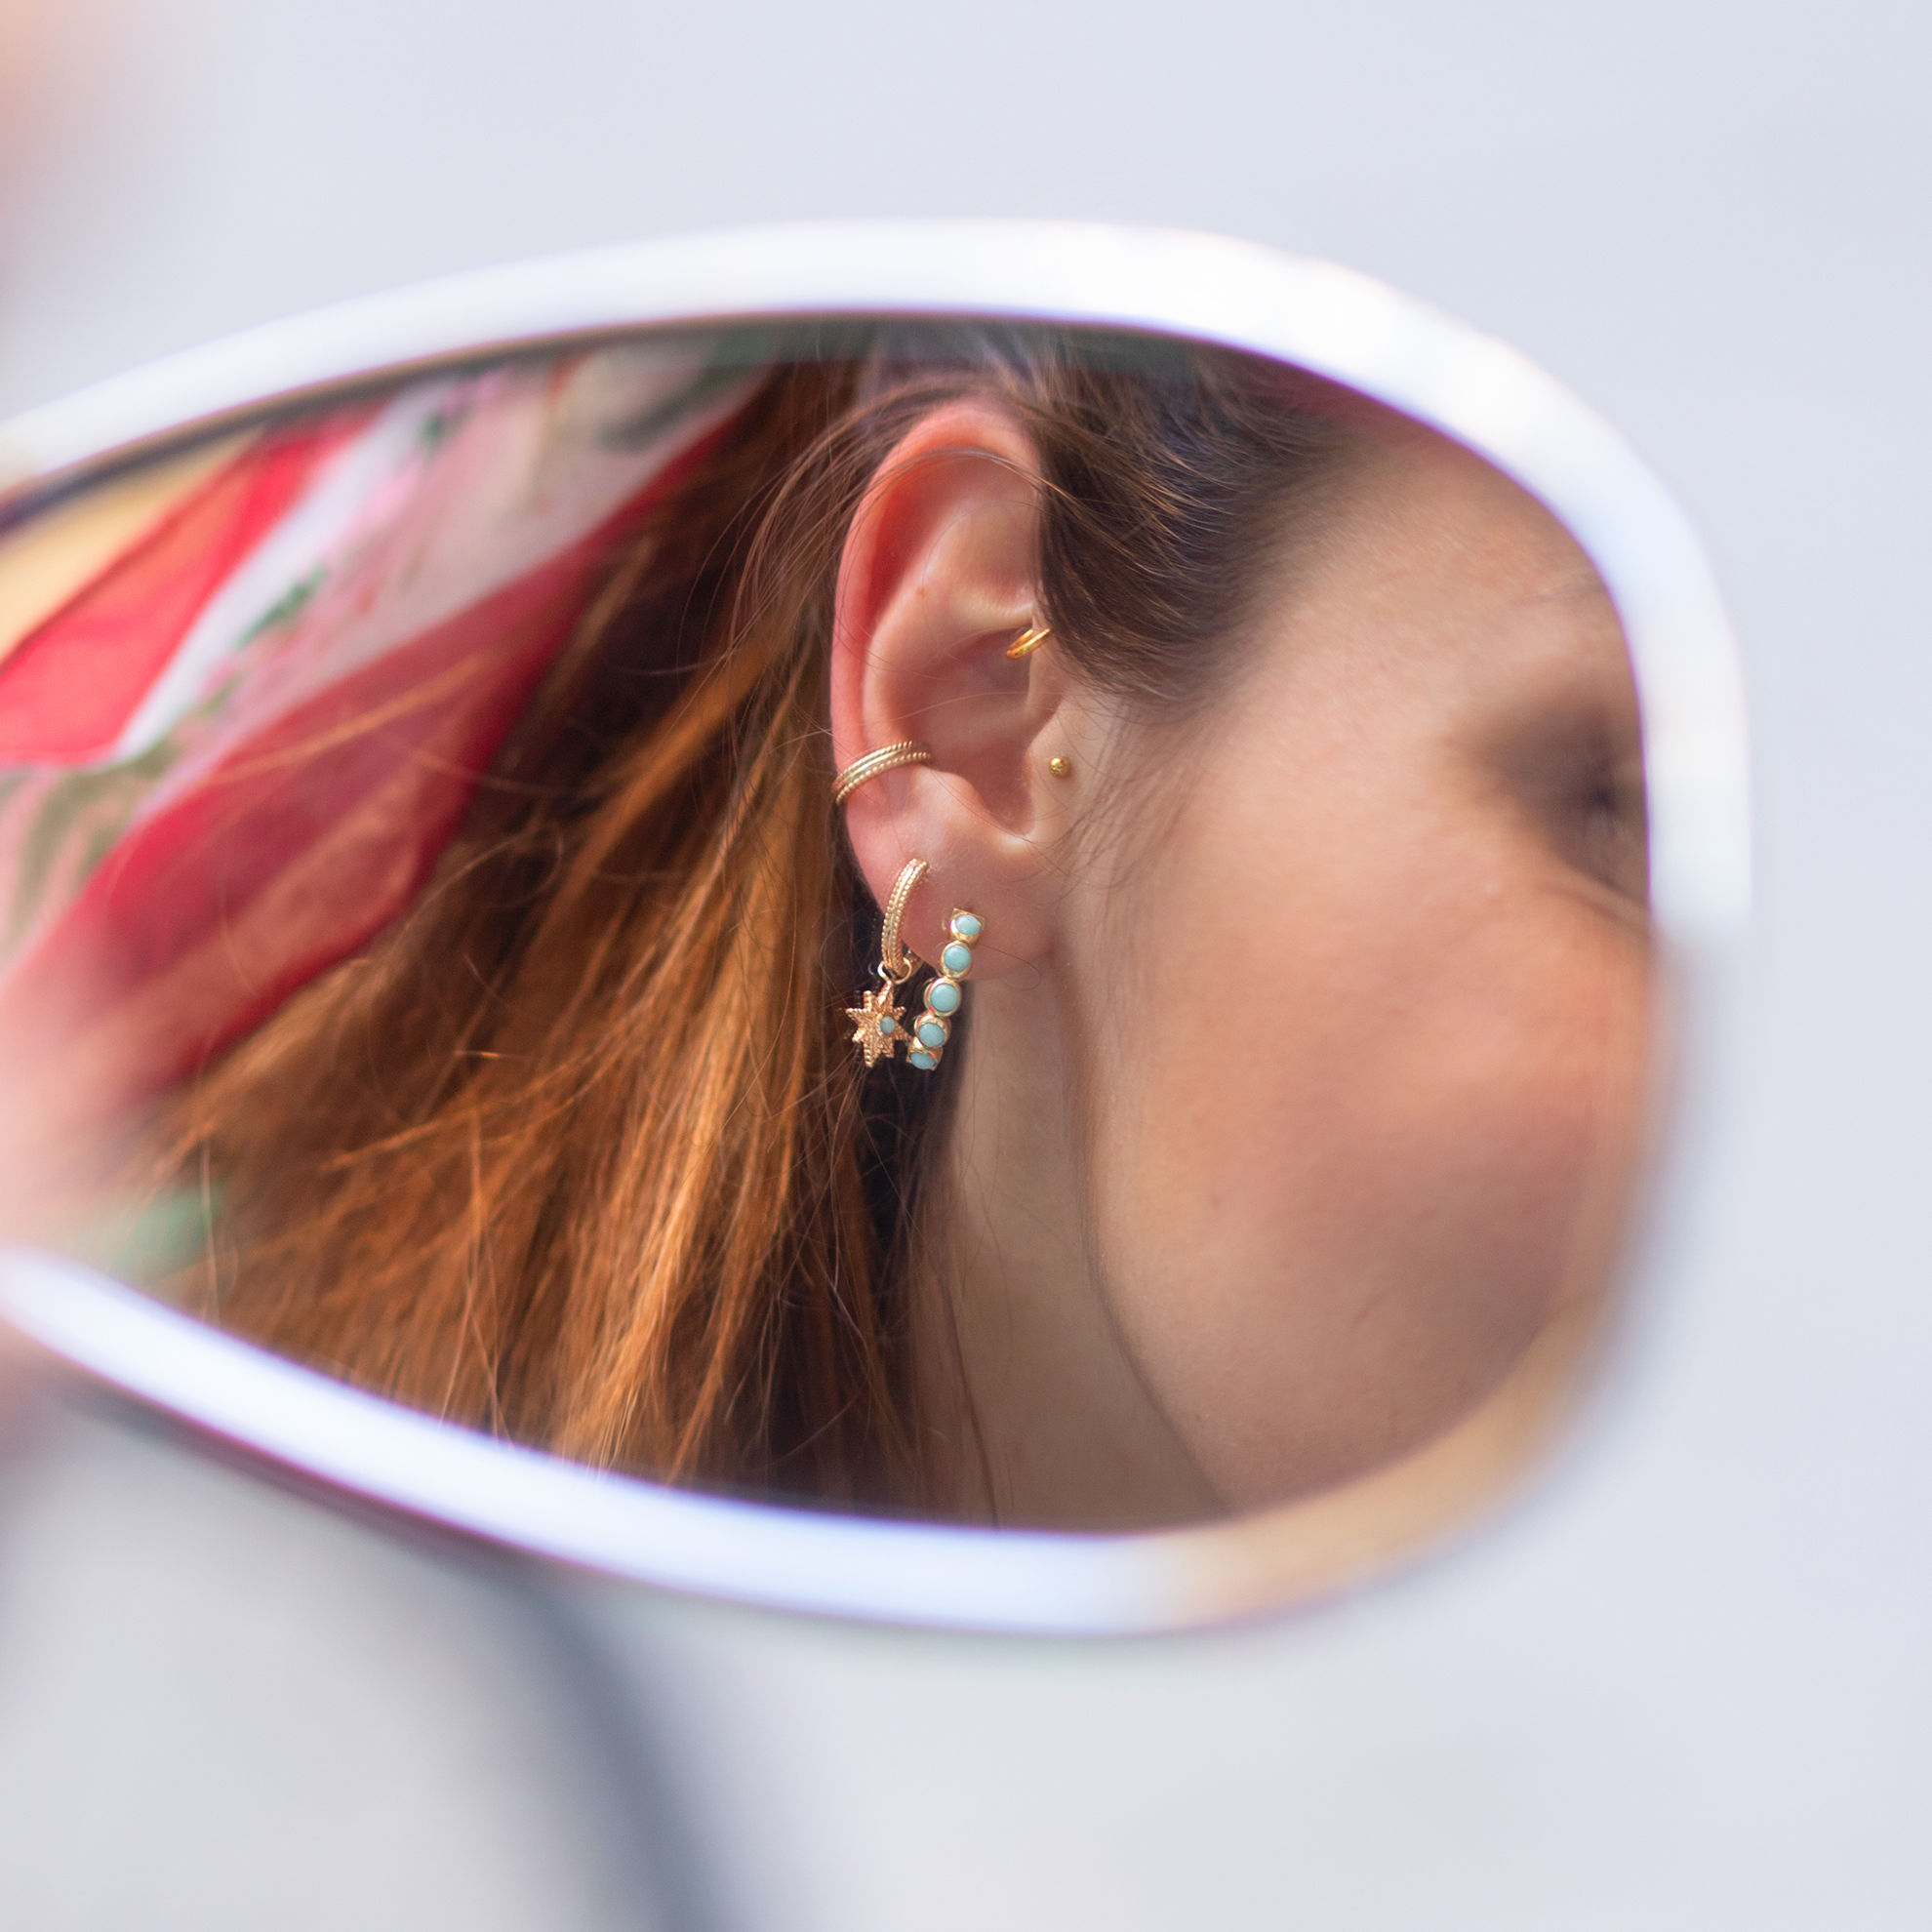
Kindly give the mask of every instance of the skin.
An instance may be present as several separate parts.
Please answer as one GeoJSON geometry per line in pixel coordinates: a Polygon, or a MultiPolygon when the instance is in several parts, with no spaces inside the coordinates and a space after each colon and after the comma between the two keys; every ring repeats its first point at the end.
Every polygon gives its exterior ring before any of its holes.
{"type": "Polygon", "coordinates": [[[907,856],[933,865],[907,914],[906,942],[930,958],[953,905],[985,918],[961,1033],[937,1078],[950,1082],[917,1283],[915,1343],[934,1468],[929,1506],[969,1518],[1091,1529],[1180,1522],[1308,1497],[1419,1453],[1503,1390],[1534,1343],[1600,1298],[1638,1150],[1651,1004],[1638,721],[1622,631],[1592,570],[1548,512],[1474,457],[1408,423],[1374,418],[1331,529],[1260,586],[1226,687],[1185,723],[1133,716],[1081,685],[1051,646],[1014,665],[1002,648],[1033,612],[1033,452],[1022,428],[992,402],[936,411],[888,462],[855,524],[841,574],[832,678],[835,749],[842,765],[868,745],[924,737],[936,761],[874,781],[847,809],[856,852],[880,901],[907,856]]]}

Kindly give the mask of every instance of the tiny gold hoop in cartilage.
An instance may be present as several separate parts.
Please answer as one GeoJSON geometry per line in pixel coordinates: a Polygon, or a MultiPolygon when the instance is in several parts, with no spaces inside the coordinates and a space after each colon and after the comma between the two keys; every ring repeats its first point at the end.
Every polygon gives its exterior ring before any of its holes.
{"type": "Polygon", "coordinates": [[[1041,624],[1033,624],[1006,649],[1005,656],[1010,660],[1020,660],[1028,656],[1045,642],[1051,634],[1051,626],[1041,624]]]}
{"type": "Polygon", "coordinates": [[[902,946],[900,935],[902,920],[910,896],[927,874],[929,867],[925,859],[915,859],[907,862],[897,876],[886,905],[881,942],[881,971],[896,983],[905,981],[923,962],[902,946]]]}
{"type": "Polygon", "coordinates": [[[841,807],[852,793],[870,780],[888,771],[909,765],[930,763],[934,754],[930,745],[916,741],[906,741],[884,746],[862,756],[835,778],[832,793],[833,808],[841,807]]]}

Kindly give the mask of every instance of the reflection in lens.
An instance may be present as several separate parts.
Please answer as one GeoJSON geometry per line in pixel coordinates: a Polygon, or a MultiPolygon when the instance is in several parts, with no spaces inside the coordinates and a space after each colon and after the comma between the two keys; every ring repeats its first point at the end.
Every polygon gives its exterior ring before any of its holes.
{"type": "Polygon", "coordinates": [[[0,543],[0,846],[17,1226],[70,1246],[237,1334],[431,1413],[600,1465],[740,1493],[994,1523],[1099,1528],[1187,1522],[1317,1495],[1425,1452],[1595,1321],[1628,1207],[1646,1075],[1650,969],[1641,743],[1622,629],[1590,565],[1547,511],[1475,457],[1360,398],[1230,351],[1041,329],[849,326],[654,341],[433,378],[265,423],[29,507],[0,543]],[[881,973],[880,908],[918,860],[900,931],[916,970],[881,973]],[[927,754],[893,762],[831,805],[834,773],[902,743],[927,754]]]}

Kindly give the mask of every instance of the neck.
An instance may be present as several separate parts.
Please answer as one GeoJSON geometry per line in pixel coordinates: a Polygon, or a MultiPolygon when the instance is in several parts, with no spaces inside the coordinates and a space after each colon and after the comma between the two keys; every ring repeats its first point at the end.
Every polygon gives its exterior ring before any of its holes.
{"type": "Polygon", "coordinates": [[[1109,1312],[1092,1228],[1084,1179],[1081,1067],[1048,974],[1025,987],[1001,979],[973,986],[970,1025],[938,1077],[955,1083],[940,1128],[913,1284],[913,1356],[932,1473],[930,1501],[948,1516],[1021,1526],[1096,1529],[1148,1527],[1219,1514],[1220,1505],[1135,1369],[1109,1312]]]}

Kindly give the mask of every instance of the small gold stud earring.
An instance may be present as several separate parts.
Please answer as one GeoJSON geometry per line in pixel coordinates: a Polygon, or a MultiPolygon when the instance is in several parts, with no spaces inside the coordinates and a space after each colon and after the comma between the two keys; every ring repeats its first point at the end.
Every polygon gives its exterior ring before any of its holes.
{"type": "Polygon", "coordinates": [[[1070,760],[1061,754],[1048,759],[1048,770],[1056,779],[1067,779],[1072,775],[1072,766],[1070,760]]]}

